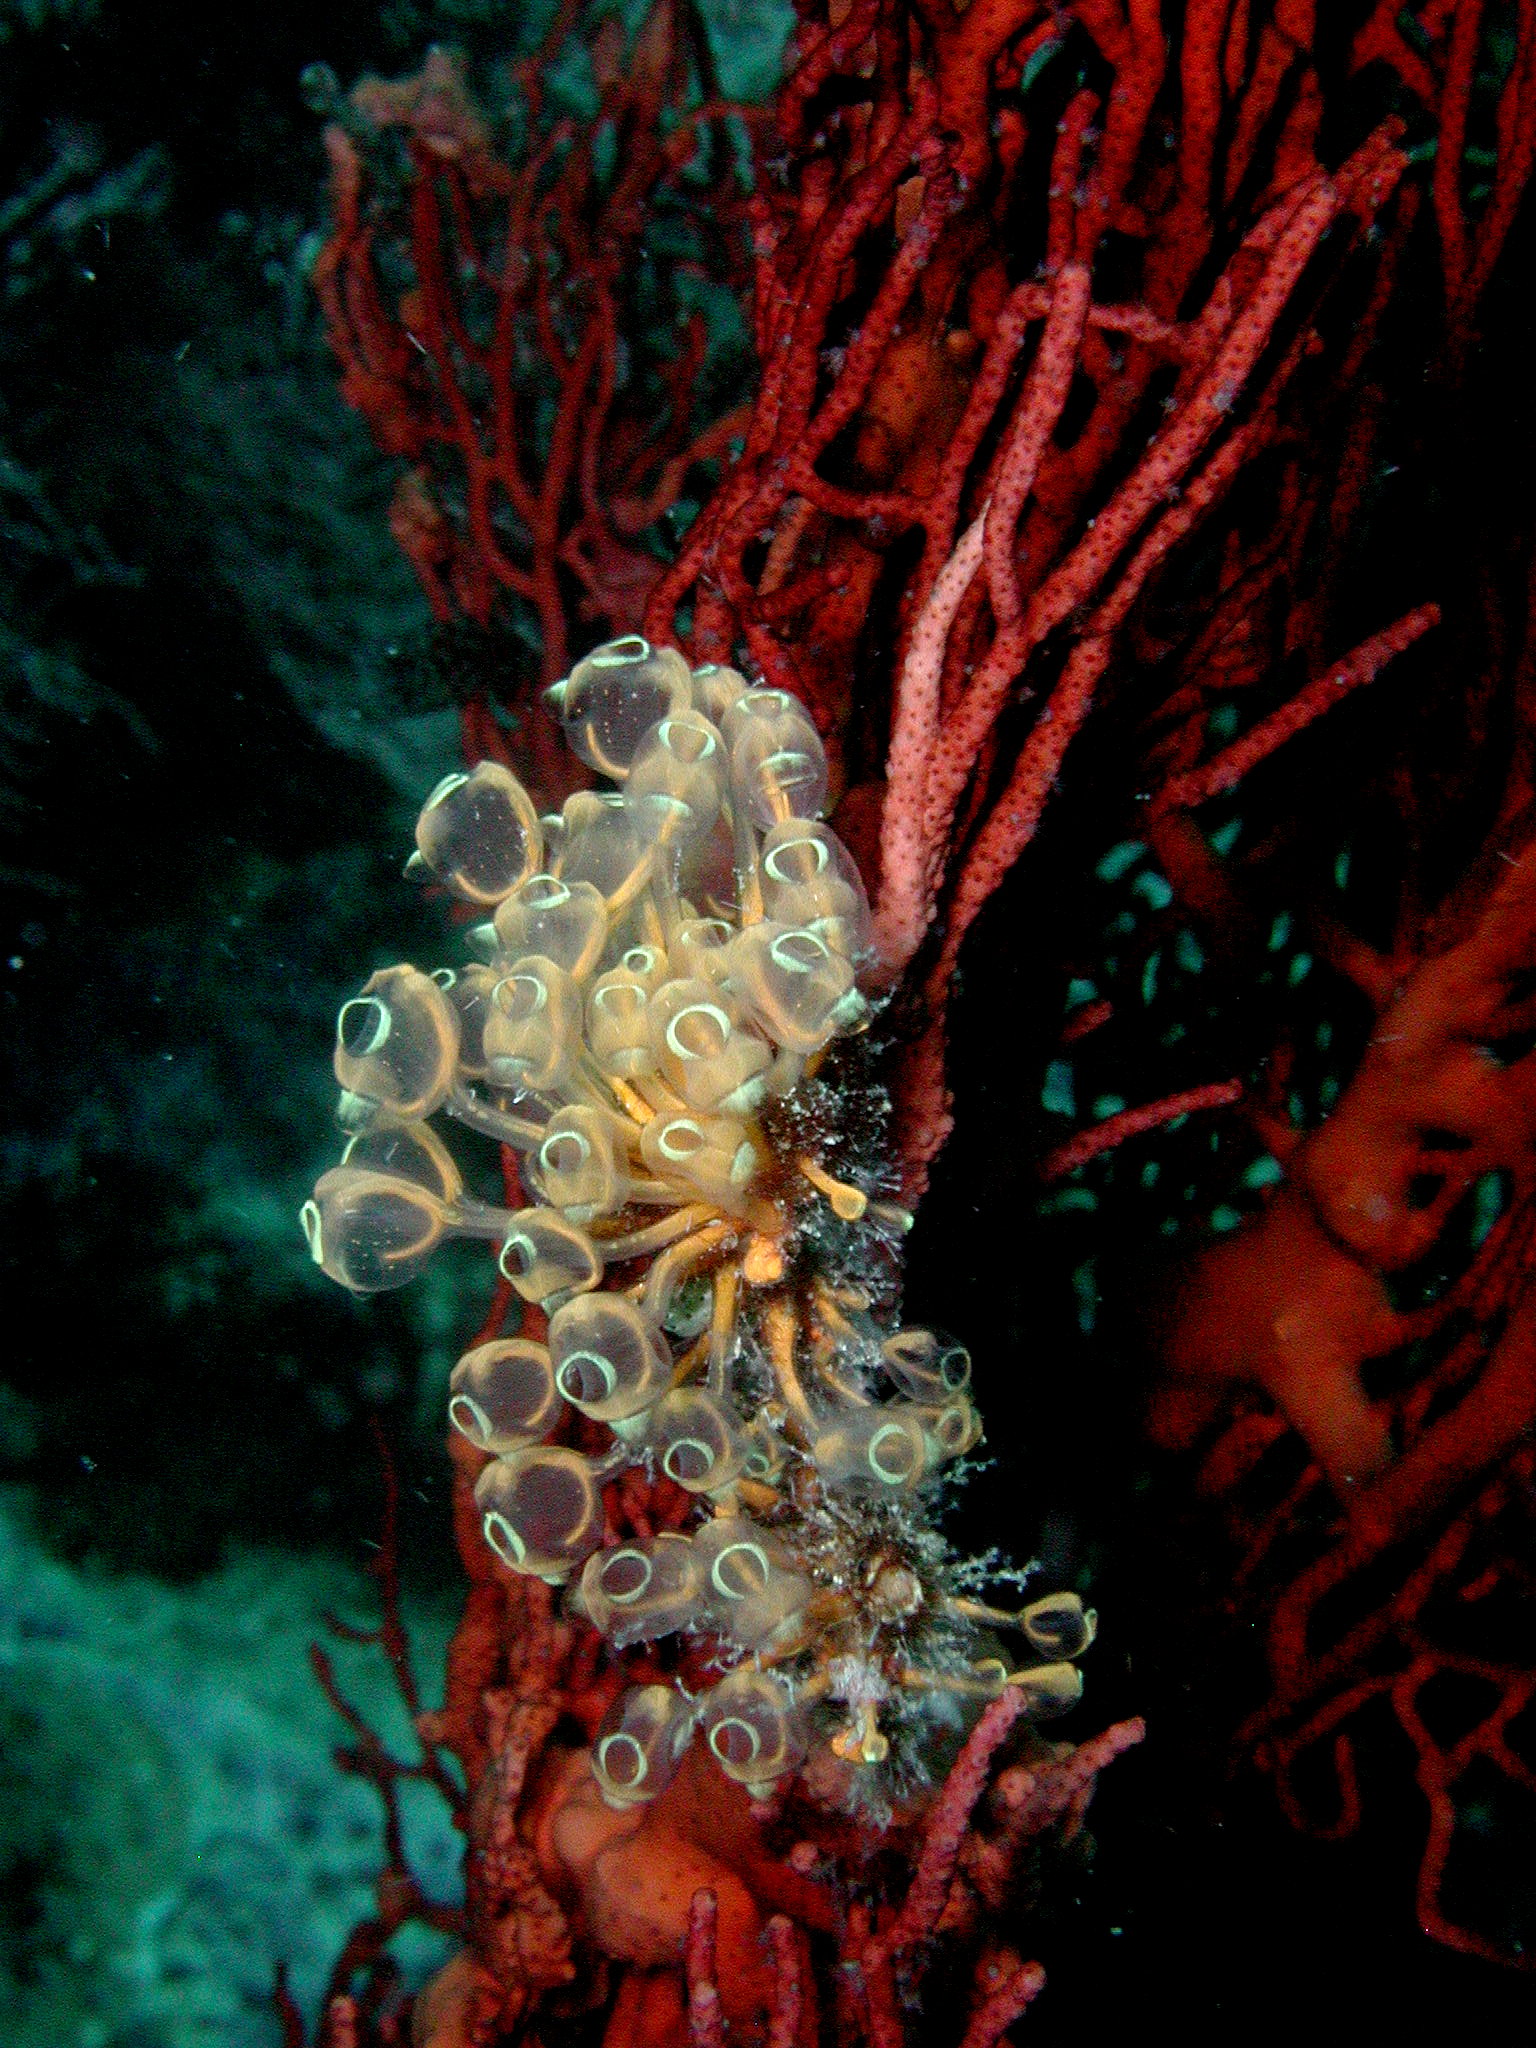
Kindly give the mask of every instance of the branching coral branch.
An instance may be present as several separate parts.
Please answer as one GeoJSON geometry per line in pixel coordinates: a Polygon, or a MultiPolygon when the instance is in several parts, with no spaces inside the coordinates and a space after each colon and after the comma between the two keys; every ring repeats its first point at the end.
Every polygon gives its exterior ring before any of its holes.
{"type": "MultiPolygon", "coordinates": [[[[807,72],[779,111],[786,140],[814,133],[821,148],[813,189],[771,183],[758,205],[756,308],[764,384],[740,458],[650,599],[647,630],[666,638],[689,601],[696,649],[726,659],[739,650],[812,707],[855,779],[876,770],[882,693],[890,706],[879,846],[878,946],[893,983],[921,965],[922,1015],[899,1094],[910,1193],[918,1190],[947,1130],[942,1014],[966,933],[1036,832],[1073,740],[1115,681],[1124,636],[1142,595],[1286,429],[1290,391],[1319,342],[1299,321],[1299,296],[1312,319],[1348,270],[1351,238],[1389,208],[1406,161],[1387,126],[1332,172],[1307,159],[1290,130],[1249,219],[1228,209],[1249,163],[1216,165],[1214,106],[1181,141],[1181,184],[1132,204],[1165,80],[1164,42],[1155,7],[1117,28],[1106,10],[1079,11],[1087,46],[1124,74],[1095,133],[1096,93],[1079,89],[1062,108],[1043,197],[1021,195],[1022,157],[995,138],[939,146],[932,79],[972,96],[981,76],[1003,77],[1044,19],[1020,5],[921,17],[932,58],[919,73],[899,37],[880,37],[878,8],[841,23],[839,50],[860,49],[867,84],[823,107],[807,72]],[[867,610],[883,566],[912,536],[922,548],[896,609],[896,670],[868,704],[847,687],[876,653],[867,610]],[[1143,247],[1143,297],[1130,303],[1098,299],[1093,266],[1110,232],[1136,234],[1143,247]],[[1040,272],[1014,281],[986,249],[989,222],[1031,204],[1040,272]],[[1215,237],[1217,215],[1227,260],[1187,299],[1215,237]],[[1144,446],[1125,437],[1156,394],[1161,414],[1144,446]]],[[[1253,117],[1240,148],[1251,154],[1277,84],[1261,50],[1253,71],[1217,75],[1204,43],[1186,57],[1180,90],[1226,98],[1253,117]]],[[[829,39],[806,60],[820,81],[838,58],[829,39]]]]}
{"type": "Polygon", "coordinates": [[[1115,1113],[1052,1150],[1041,1161],[1039,1170],[1042,1180],[1050,1182],[1066,1177],[1091,1160],[1138,1136],[1201,1110],[1229,1107],[1241,1099],[1244,1090],[1238,1080],[1228,1080],[1177,1092],[1149,1103],[1115,1113]]]}
{"type": "Polygon", "coordinates": [[[1528,986],[1536,964],[1536,846],[1498,830],[1412,961],[1399,955],[1380,977],[1370,1042],[1330,1117],[1295,1143],[1269,1202],[1240,1230],[1187,1263],[1159,1320],[1159,1347],[1172,1376],[1157,1395],[1153,1427],[1166,1443],[1204,1444],[1205,1486],[1225,1500],[1241,1545],[1238,1585],[1271,1587],[1265,1635],[1273,1692],[1244,1730],[1297,1820],[1312,1817],[1294,1782],[1328,1750],[1339,1804],[1320,1830],[1347,1833],[1359,1822],[1355,1732],[1372,1703],[1385,1703],[1412,1745],[1432,1818],[1419,1878],[1420,1920],[1442,1940],[1482,1956],[1507,1955],[1499,1944],[1457,1922],[1440,1901],[1460,1782],[1480,1759],[1513,1785],[1529,1788],[1533,1766],[1513,1728],[1531,1695],[1531,1672],[1518,1658],[1468,1655],[1465,1619],[1478,1607],[1500,1643],[1529,1603],[1530,1432],[1536,1425],[1535,1154],[1528,986]],[[1225,1415],[1224,1393],[1243,1382],[1263,1388],[1312,1457],[1276,1506],[1272,1473],[1284,1436],[1225,1415]],[[1422,1699],[1451,1674],[1479,1682],[1484,1705],[1454,1743],[1439,1738],[1422,1699]],[[1434,1259],[1448,1283],[1423,1307],[1404,1302],[1399,1278],[1434,1259]],[[1498,1188],[1498,1215],[1469,1230],[1469,1202],[1498,1188]],[[1404,1362],[1376,1392],[1370,1376],[1393,1358],[1404,1362]],[[1355,1588],[1375,1588],[1362,1616],[1355,1588]]]}
{"type": "MultiPolygon", "coordinates": [[[[708,418],[704,316],[678,310],[671,335],[655,311],[643,322],[637,304],[649,281],[706,273],[727,287],[742,267],[744,244],[738,153],[752,114],[709,98],[684,9],[658,6],[630,49],[611,14],[581,48],[595,103],[586,119],[550,105],[546,77],[580,10],[562,9],[538,50],[516,67],[497,127],[478,112],[458,58],[436,49],[417,78],[362,81],[328,129],[334,223],[314,275],[346,398],[364,414],[381,446],[409,464],[398,483],[390,522],[439,619],[508,620],[537,650],[537,679],[548,684],[566,673],[573,627],[593,633],[627,627],[659,571],[652,533],[690,479],[720,462],[740,422],[708,418]],[[668,242],[664,261],[647,243],[660,229],[668,242]]],[[[547,777],[554,774],[553,742],[542,713],[528,708],[528,738],[547,777]]],[[[475,736],[484,743],[495,729],[479,718],[475,736]]]]}
{"type": "MultiPolygon", "coordinates": [[[[1380,483],[1386,401],[1374,378],[1393,350],[1418,221],[1433,216],[1448,314],[1441,348],[1411,353],[1416,376],[1457,374],[1531,168],[1536,19],[1523,0],[1502,75],[1481,0],[1372,14],[1352,58],[1384,90],[1355,99],[1306,8],[1095,0],[863,0],[824,9],[807,3],[746,198],[723,110],[673,8],[660,6],[629,52],[604,29],[592,73],[615,160],[547,101],[537,60],[515,76],[524,137],[508,161],[447,59],[397,86],[365,85],[331,135],[338,225],[317,276],[351,396],[405,463],[394,526],[441,616],[510,613],[537,642],[544,680],[564,673],[574,621],[632,626],[702,662],[742,663],[810,708],[874,893],[906,1196],[919,1194],[949,1128],[945,1012],[982,919],[1092,748],[1102,817],[1139,802],[1176,888],[1240,950],[1262,922],[1190,812],[1293,763],[1321,715],[1401,657],[1404,696],[1434,645],[1439,593],[1412,589],[1374,612],[1346,599],[1351,535],[1380,483]],[[643,328],[624,292],[649,217],[671,206],[733,282],[730,229],[748,221],[758,385],[749,407],[694,417],[698,333],[628,374],[643,328]],[[668,500],[715,479],[669,564],[668,500]],[[407,210],[383,202],[391,145],[407,210]],[[1494,136],[1486,190],[1467,171],[1494,136]]],[[[1170,1315],[1166,1440],[1223,1429],[1234,1388],[1255,1402],[1220,1435],[1206,1474],[1234,1503],[1292,1424],[1314,1462],[1246,1531],[1245,1584],[1309,1527],[1318,1550],[1268,1614],[1274,1698],[1250,1727],[1290,1798],[1293,1762],[1334,1739],[1345,1823],[1355,1814],[1352,1717],[1385,1698],[1415,1747],[1433,1822],[1420,1899],[1434,1925],[1458,1782],[1479,1758],[1521,1783],[1521,1679],[1436,1638],[1431,1599],[1504,1597],[1536,1404],[1526,1333],[1533,1237],[1525,1076],[1532,938],[1529,788],[1499,815],[1508,875],[1380,948],[1334,933],[1379,1007],[1374,1040],[1326,1127],[1290,1128],[1279,1056],[1242,1109],[1273,1141],[1281,1181],[1258,1221],[1194,1260],[1170,1315]],[[1515,1192],[1444,1304],[1416,1313],[1387,1284],[1437,1247],[1470,1187],[1508,1172],[1515,1192]],[[1493,1686],[1494,1705],[1456,1745],[1434,1740],[1419,1696],[1437,1671],[1493,1686]],[[1385,1608],[1318,1641],[1325,1602],[1416,1543],[1415,1563],[1385,1608]],[[1380,1391],[1373,1368],[1435,1339],[1437,1363],[1380,1391]]],[[[1017,1694],[986,1707],[945,1780],[884,1827],[885,1866],[870,1858],[872,1823],[800,1788],[756,1802],[685,1764],[654,1804],[623,1811],[597,1797],[588,1746],[623,1686],[678,1678],[643,1645],[615,1658],[579,1616],[487,1556],[471,1503],[478,1458],[460,1446],[455,1515],[470,1589],[441,1712],[417,1717],[428,1751],[458,1757],[468,1782],[465,1950],[420,2001],[418,2037],[442,2048],[604,2008],[611,2047],[756,2029],[782,2045],[814,2035],[823,2005],[847,2039],[898,2048],[912,1994],[945,1948],[970,1971],[965,2048],[992,2048],[1041,1983],[997,1927],[1043,1830],[1076,1831],[1098,1769],[1141,1735],[1130,1723],[1072,1751],[1019,1743],[1017,1694]]],[[[1229,1081],[1162,1092],[1057,1148],[1047,1172],[1079,1173],[1127,1138],[1240,1093],[1229,1081]]],[[[602,1501],[610,1539],[678,1526],[665,1489],[631,1472],[602,1501]]],[[[381,1958],[375,1927],[336,1988],[341,2010],[381,1958]]],[[[355,1728],[354,1762],[391,1798],[398,1773],[355,1728]]],[[[484,704],[466,728],[477,751],[503,745],[484,704]]]]}
{"type": "Polygon", "coordinates": [[[1440,620],[1439,607],[1429,604],[1415,608],[1392,626],[1375,635],[1314,680],[1281,707],[1200,769],[1169,779],[1154,795],[1154,813],[1176,807],[1190,807],[1231,790],[1259,763],[1315,719],[1323,715],[1347,693],[1374,679],[1388,661],[1403,651],[1440,620]]]}

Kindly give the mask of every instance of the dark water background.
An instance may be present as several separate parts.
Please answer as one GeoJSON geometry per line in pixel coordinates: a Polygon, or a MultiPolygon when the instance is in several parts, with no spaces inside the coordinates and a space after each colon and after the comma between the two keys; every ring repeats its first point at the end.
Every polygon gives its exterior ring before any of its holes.
{"type": "MultiPolygon", "coordinates": [[[[318,125],[297,91],[306,63],[401,72],[454,17],[423,5],[73,6],[0,0],[0,980],[5,1094],[0,1169],[7,1334],[0,1407],[0,2038],[122,2048],[275,2037],[262,2008],[273,1960],[286,1954],[309,1991],[367,1883],[373,1839],[366,1806],[330,1786],[328,1722],[302,1661],[325,1604],[362,1613],[380,1492],[369,1424],[382,1421],[405,1483],[404,1562],[427,1682],[455,1601],[439,1421],[442,1382],[486,1286],[483,1261],[446,1259],[429,1282],[360,1307],[312,1274],[295,1225],[300,1200],[332,1148],[327,1042],[337,1002],[375,964],[448,955],[447,933],[398,872],[419,798],[455,757],[452,697],[429,659],[426,612],[383,529],[390,474],[337,400],[304,277],[324,207],[318,125]]],[[[1032,1934],[1052,1981],[1021,2039],[1092,2042],[1158,2023],[1190,2042],[1531,2037],[1536,1998],[1528,1981],[1446,1953],[1418,1936],[1410,1902],[1422,1815],[1391,1743],[1367,1760],[1367,1831],[1342,1846],[1299,1841],[1254,1780],[1227,1777],[1223,1737],[1248,1695],[1243,1645],[1202,1635],[1210,1560],[1181,1518],[1183,1474],[1151,1463],[1136,1431],[1142,1363],[1112,1317],[1085,1317],[1081,1266],[1036,1210],[1027,1164],[1042,1120],[1040,1070],[1030,1057],[1039,884],[1020,877],[979,928],[957,1012],[958,1131],[912,1243],[909,1307],[971,1343],[993,1459],[955,1515],[955,1533],[1089,1586],[1104,1622],[1080,1725],[1144,1712],[1150,1742],[1114,1768],[1094,1811],[1097,1857],[1060,1868],[1032,1934]]],[[[1492,1864],[1533,1919],[1529,1843],[1493,1841],[1492,1864]]],[[[421,1852],[435,1881],[451,1885],[451,1841],[424,1818],[421,1852]]],[[[1107,1292],[1142,1247],[1096,1243],[1107,1292]]]]}

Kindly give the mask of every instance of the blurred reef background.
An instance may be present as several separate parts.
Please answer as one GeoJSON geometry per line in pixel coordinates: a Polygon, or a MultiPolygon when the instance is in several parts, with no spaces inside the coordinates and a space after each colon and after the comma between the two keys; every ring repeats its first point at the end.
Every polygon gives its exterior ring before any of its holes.
{"type": "MultiPolygon", "coordinates": [[[[307,1663],[328,1611],[369,1622],[382,1495],[377,1425],[402,1475],[407,1618],[429,1698],[458,1601],[441,1440],[444,1387],[485,1275],[466,1260],[390,1301],[360,1307],[314,1273],[296,1219],[311,1182],[337,1151],[328,1047],[336,1005],[372,964],[447,954],[451,934],[400,875],[423,794],[458,760],[457,678],[483,651],[432,636],[427,608],[385,525],[392,471],[341,402],[308,281],[324,218],[324,155],[305,70],[406,72],[434,39],[515,50],[537,20],[452,0],[214,8],[156,0],[0,0],[0,1056],[5,1098],[0,1184],[7,1333],[0,1376],[0,2040],[26,2048],[154,2048],[275,2042],[277,1966],[308,2013],[380,1867],[377,1802],[331,1763],[339,1729],[307,1663]]],[[[770,88],[788,16],[720,9],[721,57],[741,92],[770,88]]],[[[342,1681],[377,1727],[402,1732],[383,1658],[340,1650],[342,1681]]],[[[445,1900],[459,1884],[447,1816],[424,1803],[414,1853],[445,1900]]]]}
{"type": "MultiPolygon", "coordinates": [[[[429,1699],[458,1600],[441,1441],[442,1388],[488,1283],[472,1249],[404,1292],[356,1303],[312,1272],[296,1217],[335,1146],[328,1048],[336,1005],[374,965],[453,953],[443,916],[399,876],[422,796],[458,759],[457,699],[484,646],[439,635],[384,522],[393,472],[340,402],[307,281],[324,213],[320,122],[299,88],[304,70],[406,72],[431,42],[515,37],[512,8],[454,0],[211,7],[175,0],[0,0],[0,1041],[5,1106],[0,1178],[7,1332],[0,1378],[0,2039],[19,2048],[256,2048],[279,2039],[271,1992],[280,1963],[307,2011],[378,1870],[378,1816],[364,1788],[332,1767],[337,1728],[305,1658],[329,1611],[367,1620],[382,1490],[375,1424],[401,1473],[406,1612],[429,1699]]],[[[1336,1848],[1291,1837],[1259,1789],[1227,1786],[1215,1734],[1226,1718],[1179,1634],[1188,1562],[1155,1544],[1157,1479],[1138,1437],[1135,1367],[1095,1319],[1088,1219],[1032,1230],[1025,1133],[1062,1106],[1011,1053],[1029,1006],[1029,920],[1051,914],[1019,883],[994,905],[957,1019],[959,1132],[913,1244],[912,1312],[955,1326],[975,1350],[994,1463],[968,1495],[958,1533],[1091,1590],[1105,1619],[1083,1723],[1146,1712],[1148,1750],[1116,1766],[1095,1815],[1101,1845],[1040,1929],[1052,1989],[1026,2023],[1029,2043],[1103,2038],[1157,2010],[1191,2042],[1427,2034],[1446,2015],[1530,2032],[1532,1985],[1429,1947],[1413,1929],[1403,1881],[1416,1815],[1336,1848]]],[[[768,89],[788,18],[771,0],[707,0],[703,13],[731,90],[768,89]]],[[[417,1868],[449,1899],[458,1881],[447,1819],[428,1802],[412,1812],[417,1868]]],[[[396,1710],[382,1658],[342,1651],[347,1686],[386,1734],[396,1710]]],[[[1101,879],[1130,900],[1137,876],[1111,859],[1101,879]]]]}
{"type": "MultiPolygon", "coordinates": [[[[331,8],[320,49],[313,9],[0,4],[0,884],[6,1116],[0,1175],[8,1325],[0,1426],[0,2034],[18,2046],[272,2042],[277,1963],[310,2005],[378,1870],[378,1817],[366,1788],[334,1771],[335,1722],[306,1661],[325,1607],[367,1620],[380,1473],[363,1421],[377,1414],[406,1459],[434,1436],[417,1405],[453,1339],[453,1302],[427,1293],[362,1321],[311,1276],[294,1219],[305,1181],[328,1144],[327,1014],[353,959],[393,953],[417,911],[396,877],[414,797],[453,757],[453,706],[409,680],[425,611],[383,528],[381,467],[334,394],[305,279],[321,209],[318,129],[297,88],[306,61],[402,61],[430,30],[411,9],[331,8]]],[[[425,1666],[439,1659],[453,1607],[440,1505],[414,1493],[412,1626],[425,1666]]],[[[425,1808],[420,1848],[451,1895],[454,1843],[444,1818],[425,1808]]],[[[372,1714],[390,1715],[382,1673],[360,1655],[356,1683],[372,1714]]]]}

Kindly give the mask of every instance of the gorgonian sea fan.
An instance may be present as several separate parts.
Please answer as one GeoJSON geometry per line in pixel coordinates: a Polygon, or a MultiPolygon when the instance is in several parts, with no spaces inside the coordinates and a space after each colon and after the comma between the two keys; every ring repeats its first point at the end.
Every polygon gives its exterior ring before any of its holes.
{"type": "Polygon", "coordinates": [[[314,1260],[360,1294],[408,1282],[446,1236],[495,1241],[504,1278],[527,1305],[522,1333],[478,1343],[453,1370],[449,1413],[456,1428],[489,1457],[475,1489],[486,1541],[509,1569],[554,1583],[618,1653],[676,1638],[681,1654],[618,1695],[592,1746],[592,1770],[609,1804],[630,1806],[662,1792],[697,1732],[726,1776],[761,1794],[799,1768],[835,1802],[880,1805],[931,1770],[924,1733],[1013,1688],[1036,1719],[1073,1705],[1095,1620],[1074,1592],[1052,1592],[1014,1613],[979,1603],[927,1511],[936,1483],[982,1437],[965,1350],[937,1333],[891,1322],[905,1212],[880,1195],[882,1098],[855,1043],[870,1021],[871,916],[855,862],[821,817],[829,787],[822,743],[796,699],[634,636],[595,650],[552,693],[572,748],[616,789],[580,792],[544,819],[510,770],[490,762],[444,780],[420,815],[416,863],[491,919],[468,934],[479,961],[455,971],[384,968],[340,1012],[334,1060],[350,1142],[303,1212],[314,1260]],[[511,1149],[527,1204],[513,1209],[474,1201],[430,1119],[441,1113],[511,1149]],[[606,1485],[634,1466],[680,1490],[678,1526],[621,1536],[606,1485]]]}

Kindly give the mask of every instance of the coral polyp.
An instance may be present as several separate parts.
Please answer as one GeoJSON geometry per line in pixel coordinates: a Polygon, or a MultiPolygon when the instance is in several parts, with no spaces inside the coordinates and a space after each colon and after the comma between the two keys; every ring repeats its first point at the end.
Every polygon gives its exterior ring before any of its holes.
{"type": "Polygon", "coordinates": [[[633,636],[590,653],[551,694],[574,752],[615,788],[577,794],[545,818],[507,768],[491,762],[443,781],[422,810],[412,864],[491,918],[468,935],[479,960],[457,971],[385,968],[340,1010],[334,1061],[349,1144],[303,1211],[313,1259],[359,1294],[402,1285],[452,1235],[494,1242],[503,1278],[527,1306],[524,1333],[477,1343],[452,1372],[449,1420],[488,1459],[475,1490],[486,1542],[509,1569],[556,1585],[617,1653],[679,1637],[691,1646],[680,1675],[620,1692],[592,1747],[592,1771],[607,1802],[630,1807],[662,1792],[697,1736],[727,1777],[763,1795],[802,1765],[837,1800],[879,1801],[925,1773],[921,1732],[1013,1687],[1038,1719],[1073,1705],[1095,1620],[1074,1593],[1053,1593],[1017,1612],[979,1604],[931,1520],[935,1491],[982,1434],[966,1351],[950,1339],[891,1321],[905,1213],[882,1195],[881,1096],[857,1041],[872,1020],[870,911],[855,860],[823,819],[828,765],[813,723],[795,698],[633,636]],[[513,1210],[475,1201],[430,1119],[440,1115],[511,1148],[527,1203],[513,1210]],[[612,1484],[633,1467],[679,1490],[681,1527],[622,1530],[612,1484]]]}

